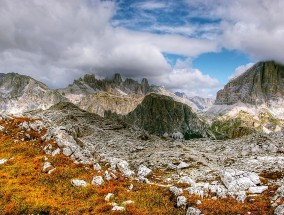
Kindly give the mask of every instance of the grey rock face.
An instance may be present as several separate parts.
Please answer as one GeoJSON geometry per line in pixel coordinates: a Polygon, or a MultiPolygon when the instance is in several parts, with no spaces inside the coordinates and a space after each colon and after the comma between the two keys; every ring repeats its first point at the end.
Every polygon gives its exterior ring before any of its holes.
{"type": "Polygon", "coordinates": [[[50,90],[47,86],[40,82],[27,76],[16,74],[18,73],[9,73],[0,79],[0,111],[10,113],[20,113],[26,111],[41,109],[46,109],[55,104],[61,101],[67,101],[64,97],[55,90],[50,90]]]}
{"type": "Polygon", "coordinates": [[[135,110],[131,112],[126,116],[124,118],[125,121],[140,128],[142,128],[151,133],[156,135],[162,136],[166,133],[171,134],[178,132],[182,133],[185,139],[188,139],[196,137],[203,137],[207,136],[206,125],[192,110],[189,106],[179,102],[176,102],[173,98],[166,96],[151,93],[145,97],[141,104],[139,104],[135,110]]]}
{"type": "Polygon", "coordinates": [[[270,100],[276,100],[280,97],[284,97],[284,66],[274,62],[270,61],[271,62],[262,62],[258,63],[251,68],[246,72],[240,76],[230,81],[223,89],[218,92],[215,104],[233,104],[241,101],[245,103],[254,104],[258,105],[264,103],[269,103],[270,100]]]}

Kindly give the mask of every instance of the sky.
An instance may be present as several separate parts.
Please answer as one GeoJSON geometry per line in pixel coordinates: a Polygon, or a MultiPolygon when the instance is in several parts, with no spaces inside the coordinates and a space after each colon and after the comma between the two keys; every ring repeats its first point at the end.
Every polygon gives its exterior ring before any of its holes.
{"type": "Polygon", "coordinates": [[[13,72],[28,75],[43,82],[52,88],[60,88],[65,87],[76,79],[88,73],[94,73],[98,78],[109,77],[116,73],[139,81],[144,77],[148,78],[150,83],[164,86],[167,90],[184,92],[190,96],[215,97],[217,91],[223,87],[229,80],[241,74],[258,61],[275,60],[284,64],[284,41],[284,1],[280,0],[144,0],[47,0],[0,0],[0,72],[4,73],[13,72]]]}

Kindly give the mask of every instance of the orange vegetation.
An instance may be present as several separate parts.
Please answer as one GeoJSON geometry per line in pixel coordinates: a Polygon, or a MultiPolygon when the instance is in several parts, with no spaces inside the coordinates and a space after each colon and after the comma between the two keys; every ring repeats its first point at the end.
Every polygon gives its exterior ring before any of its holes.
{"type": "MultiPolygon", "coordinates": [[[[46,132],[26,131],[23,134],[18,126],[22,122],[31,120],[24,118],[16,118],[16,119],[6,122],[0,120],[0,125],[5,127],[4,131],[0,131],[0,159],[5,158],[10,160],[0,167],[0,214],[131,214],[135,215],[158,214],[166,214],[177,215],[186,213],[186,208],[175,208],[176,198],[169,193],[168,188],[140,183],[119,177],[119,179],[108,182],[99,187],[92,185],[85,187],[73,187],[71,184],[71,179],[83,179],[90,184],[92,177],[100,174],[93,170],[91,165],[77,165],[69,158],[61,154],[54,157],[48,156],[48,160],[57,169],[51,174],[46,174],[41,171],[46,156],[43,151],[43,147],[47,144],[52,144],[56,149],[56,144],[53,140],[46,143],[41,142],[41,137],[46,132]],[[121,205],[122,201],[131,200],[135,203],[127,205],[125,212],[111,212],[112,206],[104,200],[105,196],[110,192],[114,193],[113,201],[121,205]],[[127,191],[130,184],[134,185],[133,191],[127,191]],[[25,133],[29,134],[31,138],[26,138],[25,133]]],[[[243,204],[239,203],[232,199],[217,200],[207,199],[201,199],[202,204],[196,206],[196,201],[201,198],[184,194],[188,199],[188,204],[198,208],[205,214],[245,214],[249,211],[253,214],[271,214],[271,210],[267,192],[266,194],[253,200],[248,200],[243,204]]]]}

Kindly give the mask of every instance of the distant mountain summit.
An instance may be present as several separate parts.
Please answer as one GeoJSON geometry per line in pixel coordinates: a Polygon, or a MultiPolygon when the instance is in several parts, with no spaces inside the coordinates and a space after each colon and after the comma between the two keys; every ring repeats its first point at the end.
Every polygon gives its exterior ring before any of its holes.
{"type": "Polygon", "coordinates": [[[126,78],[128,79],[123,80],[120,74],[116,73],[111,79],[105,79],[101,80],[96,78],[94,74],[87,74],[83,77],[79,79],[74,81],[73,84],[69,85],[68,87],[61,90],[62,92],[72,94],[92,93],[101,92],[107,92],[111,93],[115,95],[129,95],[131,94],[144,95],[149,92],[151,87],[150,86],[147,79],[146,78],[142,79],[141,83],[138,82],[132,79],[126,78]]]}
{"type": "Polygon", "coordinates": [[[204,98],[197,96],[192,97],[188,97],[185,93],[181,92],[175,92],[175,95],[181,98],[189,100],[189,101],[193,104],[189,106],[193,107],[196,110],[204,110],[211,107],[214,104],[214,100],[210,98],[204,98]]]}
{"type": "Polygon", "coordinates": [[[46,109],[55,104],[61,101],[67,100],[59,93],[55,90],[51,90],[44,84],[28,76],[22,75],[15,73],[9,73],[7,74],[0,74],[0,111],[2,112],[15,113],[19,113],[32,110],[39,109],[46,109]]]}
{"type": "Polygon", "coordinates": [[[272,101],[278,100],[284,98],[284,66],[273,61],[266,62],[261,62],[256,64],[240,76],[230,81],[225,85],[224,89],[220,90],[217,94],[216,100],[215,104],[220,105],[224,104],[231,105],[236,103],[240,101],[244,103],[255,105],[259,105],[264,103],[268,104],[272,101]]]}

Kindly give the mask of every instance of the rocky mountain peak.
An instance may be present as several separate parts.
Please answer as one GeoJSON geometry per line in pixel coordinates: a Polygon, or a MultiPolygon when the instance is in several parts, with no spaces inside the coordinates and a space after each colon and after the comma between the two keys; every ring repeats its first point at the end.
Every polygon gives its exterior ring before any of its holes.
{"type": "Polygon", "coordinates": [[[113,83],[117,85],[120,85],[123,81],[121,75],[119,73],[115,73],[113,80],[113,83]]]}
{"type": "Polygon", "coordinates": [[[260,62],[256,64],[240,76],[230,81],[223,89],[218,92],[215,104],[226,104],[228,105],[237,103],[239,101],[250,104],[257,105],[265,103],[268,104],[274,100],[283,99],[284,95],[284,66],[280,64],[273,61],[269,61],[265,62],[260,62]]]}

